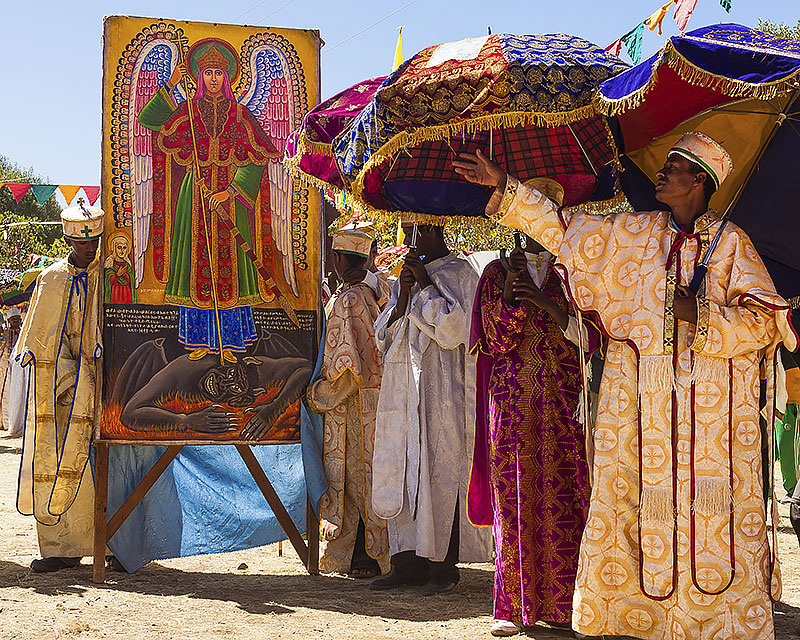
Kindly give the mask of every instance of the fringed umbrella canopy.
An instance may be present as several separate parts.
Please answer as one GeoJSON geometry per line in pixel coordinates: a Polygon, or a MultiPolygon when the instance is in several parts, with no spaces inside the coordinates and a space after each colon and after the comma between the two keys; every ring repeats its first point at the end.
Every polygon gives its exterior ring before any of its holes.
{"type": "Polygon", "coordinates": [[[782,295],[788,298],[800,296],[800,252],[796,250],[800,229],[800,217],[796,216],[800,193],[797,171],[800,159],[800,42],[784,39],[736,24],[718,24],[670,38],[663,49],[646,61],[600,84],[595,103],[599,111],[616,118],[624,153],[621,159],[627,170],[622,174],[623,189],[632,205],[639,210],[664,209],[654,198],[653,182],[671,147],[685,131],[700,130],[718,141],[732,157],[734,170],[711,200],[711,206],[743,228],[753,240],[782,295]]]}
{"type": "Polygon", "coordinates": [[[284,164],[294,175],[309,184],[325,189],[330,188],[341,189],[343,184],[331,152],[331,143],[350,123],[372,100],[378,87],[386,77],[378,77],[361,82],[341,92],[318,105],[305,115],[300,126],[289,137],[286,144],[284,164]]]}
{"type": "Polygon", "coordinates": [[[536,177],[556,178],[565,188],[565,204],[611,200],[617,193],[617,155],[613,137],[604,119],[597,114],[591,98],[598,84],[627,67],[620,60],[590,42],[565,34],[521,35],[498,34],[430,47],[413,56],[379,86],[374,99],[331,144],[344,184],[370,213],[426,223],[480,218],[489,197],[489,190],[469,183],[453,171],[452,162],[459,153],[480,150],[491,154],[506,170],[524,180],[536,177]]]}

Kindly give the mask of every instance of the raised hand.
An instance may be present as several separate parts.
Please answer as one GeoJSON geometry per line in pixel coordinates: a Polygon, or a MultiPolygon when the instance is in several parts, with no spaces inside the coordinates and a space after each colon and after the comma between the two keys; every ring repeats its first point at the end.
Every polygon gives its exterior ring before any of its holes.
{"type": "Polygon", "coordinates": [[[186,75],[187,71],[185,63],[179,63],[175,68],[172,73],[168,81],[169,86],[174,88],[182,79],[186,75]]]}
{"type": "Polygon", "coordinates": [[[479,149],[476,154],[466,153],[461,153],[458,160],[454,160],[452,164],[456,172],[465,178],[470,182],[491,187],[505,187],[506,175],[505,171],[498,165],[485,156],[479,149]]]}
{"type": "Polygon", "coordinates": [[[545,310],[552,305],[550,300],[535,284],[526,271],[519,273],[513,284],[513,292],[516,300],[520,302],[524,301],[528,301],[545,310]]]}
{"type": "Polygon", "coordinates": [[[424,289],[432,283],[425,266],[421,259],[415,254],[415,253],[411,252],[406,256],[404,263],[404,272],[406,268],[410,270],[413,275],[415,281],[419,284],[421,289],[424,289]]]}

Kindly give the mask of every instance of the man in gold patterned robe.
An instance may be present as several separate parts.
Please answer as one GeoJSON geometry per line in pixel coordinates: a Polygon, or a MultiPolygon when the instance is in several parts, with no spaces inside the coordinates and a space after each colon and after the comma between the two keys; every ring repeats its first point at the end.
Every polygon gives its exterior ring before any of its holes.
{"type": "Polygon", "coordinates": [[[371,578],[389,569],[388,546],[386,521],[376,516],[372,507],[372,458],[374,443],[376,412],[383,368],[375,340],[374,324],[380,312],[378,279],[365,268],[374,238],[362,230],[353,229],[335,233],[333,239],[334,267],[341,284],[326,306],[326,332],[323,376],[308,389],[309,406],[325,416],[323,461],[329,486],[321,501],[320,536],[327,541],[320,563],[321,571],[347,573],[356,578],[371,578]]]}
{"type": "Polygon", "coordinates": [[[486,212],[505,225],[523,230],[558,256],[558,265],[573,300],[584,313],[593,313],[610,339],[599,397],[590,510],[582,540],[574,601],[573,628],[586,635],[624,635],[649,640],[771,640],[774,636],[771,602],[780,596],[779,566],[769,547],[765,514],[759,421],[759,368],[764,365],[772,388],[776,349],[783,341],[790,350],[797,346],[786,303],[778,294],[748,235],[707,207],[710,196],[733,167],[723,148],[703,133],[689,132],[677,142],[657,176],[656,197],[673,210],[592,216],[582,211],[559,211],[544,195],[509,176],[482,155],[465,155],[455,165],[471,181],[496,187],[486,212]],[[695,293],[688,285],[707,258],[707,273],[695,293]]]}
{"type": "Polygon", "coordinates": [[[24,515],[34,515],[42,559],[33,560],[30,567],[37,572],[48,572],[76,566],[82,557],[93,553],[94,483],[88,463],[93,429],[97,366],[102,349],[99,317],[101,266],[96,254],[103,231],[103,210],[81,204],[62,211],[61,217],[65,237],[72,248],[70,255],[48,267],[39,276],[14,354],[23,367],[30,367],[32,384],[27,397],[27,417],[18,487],[17,508],[24,515]]]}

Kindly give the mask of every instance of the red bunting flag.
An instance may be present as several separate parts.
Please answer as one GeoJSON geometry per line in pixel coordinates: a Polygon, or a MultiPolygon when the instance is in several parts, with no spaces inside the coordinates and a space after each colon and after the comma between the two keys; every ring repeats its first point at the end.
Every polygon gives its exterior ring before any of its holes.
{"type": "Polygon", "coordinates": [[[81,187],[78,185],[59,185],[59,189],[61,193],[65,199],[68,206],[71,205],[72,201],[75,197],[81,187]]]}
{"type": "Polygon", "coordinates": [[[619,38],[607,47],[604,49],[613,55],[618,57],[621,53],[622,47],[622,38],[619,38]]]}
{"type": "Polygon", "coordinates": [[[14,197],[17,203],[23,198],[30,188],[30,183],[6,183],[6,185],[9,189],[14,197]]]}
{"type": "Polygon", "coordinates": [[[674,15],[674,19],[681,33],[685,32],[686,27],[697,4],[697,0],[676,0],[676,9],[674,15]]]}
{"type": "Polygon", "coordinates": [[[100,193],[100,186],[83,186],[82,188],[87,198],[88,204],[92,205],[98,200],[100,193]]]}

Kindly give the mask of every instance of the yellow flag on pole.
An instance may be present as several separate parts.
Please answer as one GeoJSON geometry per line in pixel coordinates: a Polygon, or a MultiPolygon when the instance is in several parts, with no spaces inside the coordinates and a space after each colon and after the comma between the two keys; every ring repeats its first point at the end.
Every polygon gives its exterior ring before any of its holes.
{"type": "Polygon", "coordinates": [[[404,61],[402,49],[402,34],[403,26],[399,27],[399,31],[393,63],[391,71],[395,71],[404,61]]]}

